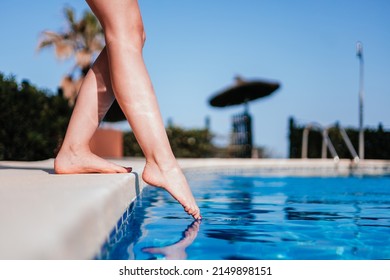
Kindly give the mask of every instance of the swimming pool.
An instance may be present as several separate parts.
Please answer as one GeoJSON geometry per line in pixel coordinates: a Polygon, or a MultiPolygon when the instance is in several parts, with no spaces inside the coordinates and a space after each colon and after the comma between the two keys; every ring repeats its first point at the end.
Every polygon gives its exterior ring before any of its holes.
{"type": "Polygon", "coordinates": [[[98,259],[192,259],[213,260],[236,259],[295,259],[299,260],[324,259],[390,259],[390,177],[260,177],[254,176],[208,175],[208,176],[191,176],[190,183],[202,212],[203,220],[195,223],[166,192],[158,188],[146,187],[139,198],[134,202],[124,215],[99,254],[98,259]]]}

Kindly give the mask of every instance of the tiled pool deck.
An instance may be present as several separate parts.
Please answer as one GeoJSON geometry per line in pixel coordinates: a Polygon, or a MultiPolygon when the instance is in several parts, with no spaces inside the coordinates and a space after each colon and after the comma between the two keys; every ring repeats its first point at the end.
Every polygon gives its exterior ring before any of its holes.
{"type": "MultiPolygon", "coordinates": [[[[99,252],[100,248],[116,224],[131,202],[142,190],[145,184],[140,177],[144,164],[144,158],[127,158],[122,160],[113,160],[119,164],[133,167],[133,173],[127,174],[109,174],[57,175],[53,174],[53,160],[33,162],[12,162],[0,161],[0,259],[91,259],[99,252]]],[[[390,161],[379,161],[367,160],[355,165],[348,160],[341,160],[336,163],[332,160],[244,159],[180,159],[180,163],[188,176],[208,173],[275,176],[281,175],[316,176],[347,176],[351,174],[364,175],[390,175],[390,161]]]]}

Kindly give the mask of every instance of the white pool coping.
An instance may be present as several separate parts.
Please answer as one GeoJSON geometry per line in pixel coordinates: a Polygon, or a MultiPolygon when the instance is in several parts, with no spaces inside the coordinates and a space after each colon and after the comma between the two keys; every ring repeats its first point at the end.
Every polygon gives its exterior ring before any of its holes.
{"type": "MultiPolygon", "coordinates": [[[[133,167],[133,172],[129,174],[95,174],[73,175],[53,175],[53,159],[34,162],[20,162],[0,161],[0,259],[90,259],[97,255],[102,245],[122,215],[129,205],[145,185],[141,178],[144,162],[143,158],[128,158],[114,161],[122,165],[133,167]]],[[[364,175],[390,175],[390,161],[368,160],[355,164],[348,160],[341,160],[337,163],[332,160],[261,159],[180,159],[179,162],[188,176],[208,173],[250,175],[260,174],[266,176],[290,175],[309,176],[347,176],[351,174],[364,175]]]]}

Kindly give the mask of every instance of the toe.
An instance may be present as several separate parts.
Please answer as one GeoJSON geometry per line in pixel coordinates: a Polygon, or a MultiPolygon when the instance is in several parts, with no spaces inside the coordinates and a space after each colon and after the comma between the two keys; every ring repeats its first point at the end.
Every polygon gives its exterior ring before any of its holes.
{"type": "Polygon", "coordinates": [[[113,171],[114,169],[116,173],[130,173],[132,169],[130,168],[125,167],[117,165],[113,166],[113,171]]]}
{"type": "Polygon", "coordinates": [[[196,206],[192,207],[189,207],[188,210],[185,211],[190,215],[192,215],[194,219],[201,219],[200,211],[198,207],[196,206]]]}

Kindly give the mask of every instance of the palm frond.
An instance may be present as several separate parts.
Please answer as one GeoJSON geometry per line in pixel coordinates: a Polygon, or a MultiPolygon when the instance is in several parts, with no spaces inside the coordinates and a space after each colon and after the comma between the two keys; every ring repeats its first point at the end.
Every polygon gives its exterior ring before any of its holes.
{"type": "Polygon", "coordinates": [[[40,36],[38,43],[37,49],[40,50],[44,48],[52,46],[59,38],[61,35],[52,31],[43,31],[40,36]]]}
{"type": "Polygon", "coordinates": [[[37,47],[38,51],[49,47],[54,47],[55,51],[56,57],[60,59],[64,59],[69,58],[72,54],[74,50],[73,49],[73,45],[72,40],[68,40],[68,34],[62,34],[51,31],[43,31],[41,37],[37,47]]]}
{"type": "Polygon", "coordinates": [[[76,24],[75,15],[74,9],[68,6],[64,8],[64,13],[66,21],[67,19],[67,24],[69,24],[71,26],[75,24],[76,24]]]}
{"type": "Polygon", "coordinates": [[[58,59],[66,59],[71,57],[75,57],[75,67],[81,70],[82,72],[91,65],[98,52],[102,50],[104,46],[104,39],[102,27],[97,19],[92,12],[88,11],[84,12],[82,17],[78,20],[75,12],[73,8],[68,6],[63,9],[66,22],[66,28],[64,32],[44,31],[41,35],[38,44],[37,49],[40,50],[51,47],[55,49],[55,54],[58,59]]]}
{"type": "Polygon", "coordinates": [[[76,53],[76,61],[77,65],[81,68],[89,67],[91,65],[92,61],[92,57],[93,53],[90,52],[85,50],[82,50],[76,53]]]}

